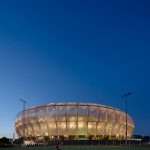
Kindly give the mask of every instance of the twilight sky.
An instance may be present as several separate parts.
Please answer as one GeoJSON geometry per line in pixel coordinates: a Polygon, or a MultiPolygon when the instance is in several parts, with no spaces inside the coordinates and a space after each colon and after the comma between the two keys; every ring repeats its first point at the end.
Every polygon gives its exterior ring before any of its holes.
{"type": "Polygon", "coordinates": [[[150,2],[147,0],[126,0],[122,1],[110,0],[106,0],[102,2],[98,0],[59,0],[54,1],[46,0],[1,0],[0,3],[0,136],[11,136],[14,131],[13,125],[16,114],[22,110],[22,105],[19,99],[24,97],[28,102],[27,107],[34,105],[38,105],[56,101],[72,101],[97,103],[119,108],[125,111],[125,102],[120,96],[126,92],[132,91],[133,95],[128,98],[128,110],[135,123],[135,127],[134,134],[150,135],[150,111],[149,107],[150,103],[150,8],[150,2]]]}

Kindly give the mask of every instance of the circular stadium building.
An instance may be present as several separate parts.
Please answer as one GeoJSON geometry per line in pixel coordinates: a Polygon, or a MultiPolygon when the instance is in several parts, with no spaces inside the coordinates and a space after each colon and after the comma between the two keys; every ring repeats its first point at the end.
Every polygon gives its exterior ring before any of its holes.
{"type": "MultiPolygon", "coordinates": [[[[29,108],[22,112],[18,113],[15,121],[15,125],[16,132],[18,136],[26,140],[38,141],[39,140],[68,139],[72,140],[83,139],[124,139],[126,132],[126,114],[122,111],[118,109],[102,105],[89,103],[66,102],[58,103],[51,103],[44,105],[29,108]]],[[[134,124],[132,118],[127,114],[127,133],[128,137],[131,137],[134,128],[134,124]]]]}

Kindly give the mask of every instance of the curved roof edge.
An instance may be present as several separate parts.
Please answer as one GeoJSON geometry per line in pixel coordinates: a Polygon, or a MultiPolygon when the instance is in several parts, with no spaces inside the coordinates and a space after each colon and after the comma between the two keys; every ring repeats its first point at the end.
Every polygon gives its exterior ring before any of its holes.
{"type": "MultiPolygon", "coordinates": [[[[80,102],[50,102],[50,103],[34,106],[28,107],[30,108],[25,109],[25,111],[37,108],[45,107],[54,106],[66,106],[64,105],[72,106],[76,106],[74,105],[79,106],[92,106],[106,108],[117,110],[123,112],[125,111],[120,110],[120,109],[109,106],[98,104],[94,103],[80,102]]],[[[18,114],[22,112],[24,111],[19,112],[18,114]]]]}

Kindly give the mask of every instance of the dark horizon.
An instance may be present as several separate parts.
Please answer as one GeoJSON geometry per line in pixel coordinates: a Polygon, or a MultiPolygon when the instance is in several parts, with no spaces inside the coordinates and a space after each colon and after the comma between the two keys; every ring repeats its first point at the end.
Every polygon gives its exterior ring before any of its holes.
{"type": "Polygon", "coordinates": [[[150,62],[150,18],[150,2],[145,0],[143,1],[137,0],[127,1],[107,0],[103,2],[95,0],[71,1],[67,0],[63,1],[58,0],[53,2],[46,0],[44,2],[40,0],[26,1],[13,0],[15,1],[4,0],[6,1],[0,1],[0,91],[0,138],[2,134],[11,134],[15,131],[13,125],[17,113],[22,110],[22,103],[18,100],[22,98],[28,101],[27,107],[48,103],[54,101],[84,101],[111,106],[125,111],[125,100],[120,97],[127,92],[133,93],[128,99],[128,109],[129,115],[133,118],[135,125],[135,130],[133,134],[150,135],[150,129],[149,127],[150,121],[149,117],[150,111],[149,107],[150,103],[150,97],[149,93],[150,89],[150,72],[149,68],[150,62]]]}

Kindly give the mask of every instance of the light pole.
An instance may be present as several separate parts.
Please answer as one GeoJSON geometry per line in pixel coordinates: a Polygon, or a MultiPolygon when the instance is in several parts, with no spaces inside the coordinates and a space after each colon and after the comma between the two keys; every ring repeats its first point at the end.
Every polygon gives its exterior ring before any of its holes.
{"type": "Polygon", "coordinates": [[[23,136],[25,140],[25,105],[27,102],[27,101],[23,99],[19,99],[23,104],[23,136]]]}
{"type": "Polygon", "coordinates": [[[127,116],[127,97],[131,95],[133,93],[129,92],[121,96],[123,99],[125,96],[126,102],[126,130],[125,134],[126,138],[126,146],[127,144],[127,129],[128,131],[127,126],[128,128],[127,123],[128,123],[127,116]]]}

